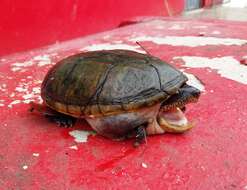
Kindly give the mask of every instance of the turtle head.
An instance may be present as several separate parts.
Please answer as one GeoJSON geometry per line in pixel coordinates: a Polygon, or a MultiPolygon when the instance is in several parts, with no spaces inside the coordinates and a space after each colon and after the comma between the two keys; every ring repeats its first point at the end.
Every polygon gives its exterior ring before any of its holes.
{"type": "Polygon", "coordinates": [[[147,126],[147,133],[150,134],[156,134],[155,129],[159,128],[161,130],[160,131],[176,133],[181,133],[186,131],[192,128],[193,126],[187,119],[184,113],[186,108],[186,104],[190,103],[194,103],[198,101],[199,97],[200,97],[201,91],[194,87],[184,84],[175,94],[170,96],[168,99],[161,103],[160,109],[158,114],[156,117],[157,122],[155,124],[147,126]]]}

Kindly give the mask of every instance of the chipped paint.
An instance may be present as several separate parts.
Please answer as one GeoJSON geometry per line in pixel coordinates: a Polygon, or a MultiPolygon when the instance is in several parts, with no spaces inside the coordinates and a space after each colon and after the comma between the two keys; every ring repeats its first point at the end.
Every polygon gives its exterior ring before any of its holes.
{"type": "Polygon", "coordinates": [[[92,132],[90,131],[76,130],[72,130],[74,131],[70,131],[69,134],[75,138],[75,140],[74,138],[75,142],[82,143],[87,142],[88,138],[88,136],[92,134],[92,132]]]}
{"type": "Polygon", "coordinates": [[[196,88],[200,90],[201,91],[205,91],[205,88],[201,81],[195,76],[192,74],[186,72],[182,72],[188,77],[188,81],[186,82],[187,84],[196,88]]]}
{"type": "Polygon", "coordinates": [[[90,51],[105,50],[122,49],[135,51],[141,53],[146,53],[145,51],[141,50],[140,46],[135,45],[121,44],[101,43],[103,44],[95,44],[88,46],[87,46],[79,50],[82,51],[90,51]]]}
{"type": "Polygon", "coordinates": [[[216,58],[212,58],[192,56],[185,56],[181,57],[177,57],[173,59],[178,59],[178,58],[183,60],[186,67],[197,68],[209,68],[217,70],[217,71],[221,76],[235,81],[243,84],[247,84],[247,67],[244,65],[240,64],[240,62],[232,57],[231,56],[216,58]]]}
{"type": "Polygon", "coordinates": [[[207,26],[202,25],[200,26],[193,26],[193,28],[198,29],[204,29],[209,27],[207,26]]]}
{"type": "Polygon", "coordinates": [[[4,91],[8,90],[6,89],[7,85],[6,84],[2,84],[1,86],[0,84],[0,91],[6,92],[4,91]]]}
{"type": "Polygon", "coordinates": [[[29,90],[26,88],[20,87],[16,87],[15,90],[16,91],[21,93],[22,92],[27,92],[29,90]]]}
{"type": "Polygon", "coordinates": [[[163,45],[180,46],[195,47],[199,46],[214,45],[224,45],[228,46],[233,45],[243,45],[247,43],[247,40],[232,38],[218,38],[214,37],[196,36],[166,36],[162,37],[152,36],[138,36],[140,37],[130,38],[129,41],[134,42],[139,41],[137,42],[146,41],[152,41],[152,42],[160,45],[165,44],[163,45]]]}
{"type": "Polygon", "coordinates": [[[12,101],[11,103],[9,103],[8,107],[11,108],[13,107],[11,106],[17,104],[21,103],[21,100],[16,100],[12,101]]]}
{"type": "Polygon", "coordinates": [[[178,24],[175,24],[168,28],[170,30],[183,30],[185,28],[183,27],[182,26],[178,24]]]}
{"type": "Polygon", "coordinates": [[[38,153],[33,153],[32,155],[35,157],[39,157],[40,154],[38,153]]]}
{"type": "Polygon", "coordinates": [[[211,33],[217,35],[221,34],[221,32],[220,31],[216,31],[216,30],[211,33]]]}
{"type": "Polygon", "coordinates": [[[69,148],[74,150],[78,150],[78,147],[75,145],[71,146],[69,148]]]}
{"type": "Polygon", "coordinates": [[[30,67],[34,65],[36,65],[40,67],[52,64],[52,63],[51,59],[49,55],[38,55],[31,59],[26,61],[13,63],[11,66],[11,70],[14,72],[18,71],[23,72],[27,71],[26,70],[25,68],[30,67]]]}
{"type": "Polygon", "coordinates": [[[143,168],[147,168],[148,167],[146,163],[143,163],[141,164],[143,168]]]}
{"type": "Polygon", "coordinates": [[[28,168],[28,166],[27,165],[23,165],[22,169],[23,168],[25,170],[29,169],[28,168]]]}
{"type": "Polygon", "coordinates": [[[33,60],[38,61],[38,66],[43,66],[51,64],[52,62],[49,56],[50,55],[38,55],[40,56],[35,56],[33,59],[33,60]]]}

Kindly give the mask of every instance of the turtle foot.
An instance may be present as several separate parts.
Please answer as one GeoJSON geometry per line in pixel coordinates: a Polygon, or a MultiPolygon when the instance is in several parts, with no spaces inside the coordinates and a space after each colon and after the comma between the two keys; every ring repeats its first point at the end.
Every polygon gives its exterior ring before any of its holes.
{"type": "Polygon", "coordinates": [[[42,104],[38,104],[33,102],[31,102],[29,111],[35,114],[44,115],[49,121],[54,122],[58,124],[58,126],[63,127],[67,127],[65,128],[72,127],[74,125],[77,119],[71,116],[70,116],[57,112],[42,104]]]}
{"type": "Polygon", "coordinates": [[[44,112],[44,116],[47,118],[48,118],[49,121],[57,123],[59,127],[63,127],[68,128],[74,126],[77,119],[73,117],[58,113],[54,115],[49,114],[45,113],[44,112]]]}
{"type": "Polygon", "coordinates": [[[135,141],[133,145],[135,146],[133,147],[137,147],[141,145],[139,144],[145,143],[143,142],[147,143],[146,134],[145,126],[142,125],[136,128],[136,132],[135,141]]]}

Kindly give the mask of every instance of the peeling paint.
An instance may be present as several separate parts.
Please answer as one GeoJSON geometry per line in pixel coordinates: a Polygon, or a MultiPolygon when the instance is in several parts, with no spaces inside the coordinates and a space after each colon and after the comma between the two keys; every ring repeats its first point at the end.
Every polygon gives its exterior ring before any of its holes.
{"type": "Polygon", "coordinates": [[[219,31],[214,31],[213,30],[212,34],[218,35],[222,33],[219,31]]]}
{"type": "Polygon", "coordinates": [[[16,91],[21,93],[22,92],[27,92],[29,90],[26,88],[20,87],[16,87],[15,90],[16,91]]]}
{"type": "Polygon", "coordinates": [[[185,56],[181,57],[177,57],[173,59],[177,59],[178,58],[183,60],[186,67],[197,68],[209,68],[217,70],[217,71],[221,76],[235,81],[243,84],[247,84],[247,67],[244,65],[240,64],[240,62],[232,57],[231,56],[216,58],[212,58],[192,56],[185,56]]]}
{"type": "Polygon", "coordinates": [[[211,45],[228,45],[226,46],[235,45],[243,45],[247,43],[247,40],[230,38],[218,38],[214,37],[196,36],[166,36],[162,37],[150,36],[138,36],[140,37],[130,38],[129,41],[134,42],[139,41],[137,42],[146,41],[152,41],[152,42],[160,45],[162,44],[174,46],[182,46],[193,47],[211,45]]]}
{"type": "Polygon", "coordinates": [[[11,103],[9,103],[8,107],[11,108],[13,107],[11,106],[17,104],[21,103],[21,100],[16,100],[12,101],[11,103]]]}
{"type": "Polygon", "coordinates": [[[39,157],[40,154],[38,153],[33,153],[32,155],[35,157],[39,157]]]}
{"type": "Polygon", "coordinates": [[[141,164],[143,168],[147,168],[147,164],[145,163],[143,163],[141,164]]]}
{"type": "Polygon", "coordinates": [[[51,64],[52,64],[52,62],[49,55],[38,55],[40,56],[35,56],[35,57],[27,61],[13,63],[11,66],[11,70],[14,72],[18,71],[23,72],[27,71],[26,70],[25,68],[30,67],[34,65],[36,65],[40,67],[45,66],[51,64]]]}
{"type": "Polygon", "coordinates": [[[92,134],[92,132],[90,131],[76,130],[72,130],[74,131],[70,131],[69,134],[75,138],[75,140],[74,138],[75,142],[82,143],[87,142],[88,138],[88,136],[92,134]]]}
{"type": "Polygon", "coordinates": [[[6,92],[4,91],[8,90],[6,89],[7,85],[6,84],[2,84],[1,86],[0,84],[0,91],[6,92]]]}
{"type": "Polygon", "coordinates": [[[28,168],[27,164],[26,166],[25,164],[22,168],[25,170],[29,169],[28,168]]]}
{"type": "Polygon", "coordinates": [[[182,26],[178,24],[175,24],[168,28],[170,30],[183,30],[185,28],[183,27],[182,26]]]}
{"type": "Polygon", "coordinates": [[[38,61],[38,66],[42,66],[51,64],[52,63],[50,58],[49,55],[38,55],[40,56],[35,56],[33,59],[33,60],[38,61]]]}
{"type": "Polygon", "coordinates": [[[69,148],[74,150],[78,150],[78,147],[75,145],[71,146],[69,148]]]}
{"type": "Polygon", "coordinates": [[[87,46],[79,50],[82,51],[88,51],[105,50],[122,49],[135,51],[141,53],[147,53],[139,48],[141,47],[136,45],[120,44],[103,43],[101,44],[95,44],[88,46],[87,46]]]}
{"type": "Polygon", "coordinates": [[[200,26],[193,26],[194,29],[204,29],[209,27],[207,26],[202,25],[200,26]]]}
{"type": "Polygon", "coordinates": [[[200,90],[201,91],[205,91],[205,88],[201,81],[195,76],[194,75],[189,73],[183,72],[188,78],[188,81],[186,82],[187,84],[196,88],[200,90]]]}

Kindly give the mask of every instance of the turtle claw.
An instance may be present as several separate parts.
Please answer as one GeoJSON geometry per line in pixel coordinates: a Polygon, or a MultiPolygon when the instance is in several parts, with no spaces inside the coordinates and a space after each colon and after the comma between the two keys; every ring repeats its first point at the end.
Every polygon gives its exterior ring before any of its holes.
{"type": "Polygon", "coordinates": [[[137,127],[136,130],[136,134],[135,138],[134,147],[136,147],[141,146],[139,145],[145,142],[147,145],[146,132],[145,127],[141,125],[142,126],[137,127]]]}
{"type": "Polygon", "coordinates": [[[75,123],[76,122],[76,118],[57,112],[44,105],[32,102],[31,101],[29,111],[33,113],[44,115],[49,121],[54,122],[58,124],[58,126],[68,128],[68,127],[72,127],[75,123]]]}
{"type": "Polygon", "coordinates": [[[63,127],[68,128],[74,126],[75,122],[76,122],[76,118],[70,116],[64,115],[59,113],[55,115],[44,113],[44,116],[50,120],[52,122],[53,122],[57,123],[59,127],[63,127]]]}

